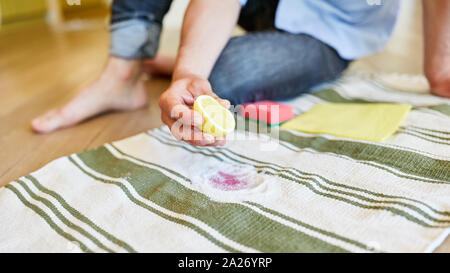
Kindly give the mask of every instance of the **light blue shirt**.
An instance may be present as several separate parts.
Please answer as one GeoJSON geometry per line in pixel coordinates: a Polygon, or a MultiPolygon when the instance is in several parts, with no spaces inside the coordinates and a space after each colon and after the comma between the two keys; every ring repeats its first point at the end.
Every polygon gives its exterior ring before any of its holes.
{"type": "MultiPolygon", "coordinates": [[[[392,33],[395,26],[400,5],[400,0],[279,0],[275,18],[275,28],[296,34],[307,34],[327,44],[335,49],[343,59],[355,59],[370,55],[382,50],[388,41],[392,33]]],[[[248,0],[238,0],[243,6],[248,0]]]]}

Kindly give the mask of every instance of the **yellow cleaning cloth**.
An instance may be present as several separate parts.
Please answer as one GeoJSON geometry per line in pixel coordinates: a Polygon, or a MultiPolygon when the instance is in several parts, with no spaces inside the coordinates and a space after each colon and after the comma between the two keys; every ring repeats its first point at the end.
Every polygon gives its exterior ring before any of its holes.
{"type": "Polygon", "coordinates": [[[406,117],[411,108],[411,105],[394,104],[384,103],[363,104],[353,103],[323,103],[316,105],[309,111],[285,123],[280,127],[283,129],[289,129],[301,131],[309,133],[316,133],[327,134],[357,139],[380,142],[385,140],[393,134],[398,128],[401,123],[406,117]]]}

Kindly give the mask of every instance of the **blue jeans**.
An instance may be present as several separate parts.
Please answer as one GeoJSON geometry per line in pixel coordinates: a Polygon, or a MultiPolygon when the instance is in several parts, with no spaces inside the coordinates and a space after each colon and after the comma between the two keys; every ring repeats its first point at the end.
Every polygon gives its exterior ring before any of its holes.
{"type": "MultiPolygon", "coordinates": [[[[274,20],[278,0],[249,0],[242,9],[239,19],[239,23],[248,33],[242,36],[231,38],[222,52],[213,69],[209,79],[214,91],[219,96],[229,100],[234,104],[263,100],[280,100],[289,99],[309,91],[316,85],[333,80],[349,65],[349,61],[341,58],[335,50],[326,44],[310,36],[302,34],[292,34],[275,29],[274,20]]],[[[153,58],[157,52],[163,19],[170,7],[172,0],[114,0],[112,9],[111,32],[111,55],[127,59],[153,58]]]]}

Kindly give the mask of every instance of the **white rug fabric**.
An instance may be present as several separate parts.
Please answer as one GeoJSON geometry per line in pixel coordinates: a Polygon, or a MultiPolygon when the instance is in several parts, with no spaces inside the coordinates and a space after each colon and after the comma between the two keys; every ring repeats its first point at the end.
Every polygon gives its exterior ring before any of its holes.
{"type": "Polygon", "coordinates": [[[305,95],[288,102],[298,114],[321,102],[392,102],[413,104],[413,108],[399,130],[384,143],[360,141],[326,135],[319,135],[273,129],[277,137],[262,136],[239,129],[230,137],[225,147],[197,147],[175,140],[166,127],[153,130],[85,152],[57,159],[41,169],[0,188],[0,252],[432,252],[450,232],[450,100],[422,93],[408,93],[388,85],[373,74],[347,74],[324,90],[305,95]]]}

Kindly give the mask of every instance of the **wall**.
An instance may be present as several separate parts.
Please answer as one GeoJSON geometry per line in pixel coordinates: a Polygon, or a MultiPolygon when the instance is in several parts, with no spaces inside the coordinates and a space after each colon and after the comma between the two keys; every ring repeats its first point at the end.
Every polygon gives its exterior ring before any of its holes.
{"type": "Polygon", "coordinates": [[[44,16],[46,9],[46,0],[0,0],[0,8],[2,23],[9,23],[14,21],[18,21],[41,16],[44,16]]]}
{"type": "MultiPolygon", "coordinates": [[[[0,23],[5,24],[39,18],[44,18],[47,13],[48,2],[53,0],[0,0],[0,23]]],[[[57,1],[63,13],[75,12],[96,7],[105,6],[105,3],[110,2],[107,0],[80,0],[80,5],[69,5],[70,0],[69,1],[63,0],[54,0],[57,1]]]]}

